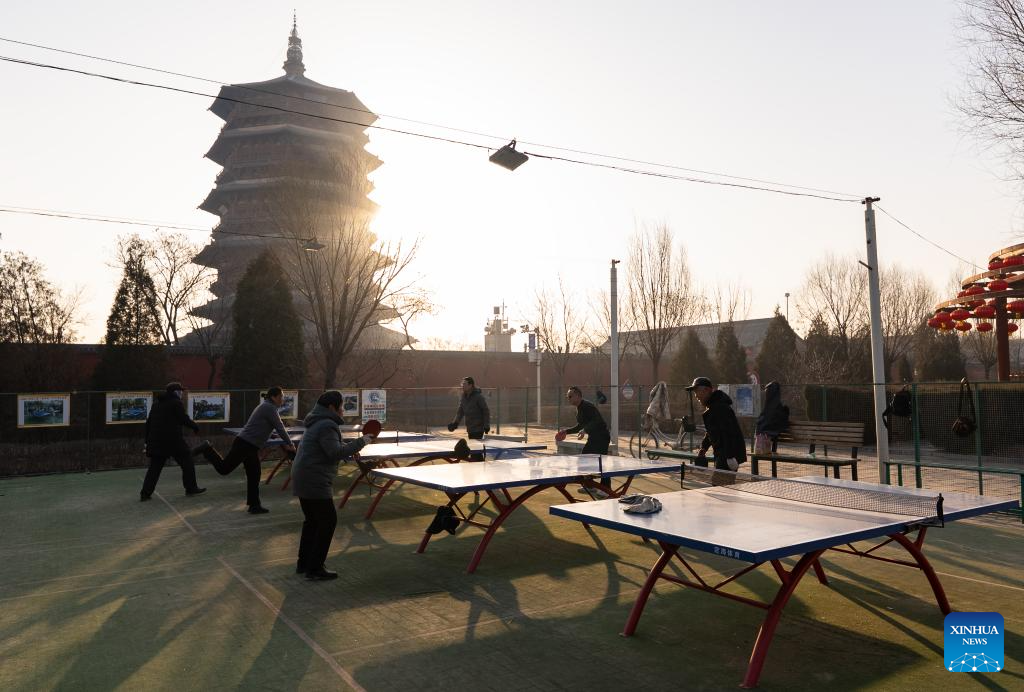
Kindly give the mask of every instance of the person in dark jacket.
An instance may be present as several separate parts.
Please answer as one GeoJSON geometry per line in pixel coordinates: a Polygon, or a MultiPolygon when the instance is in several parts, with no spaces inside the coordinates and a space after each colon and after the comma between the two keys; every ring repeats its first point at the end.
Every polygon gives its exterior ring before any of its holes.
{"type": "Polygon", "coordinates": [[[276,431],[279,437],[286,442],[284,449],[287,454],[295,454],[296,448],[291,444],[289,435],[278,412],[284,401],[283,390],[279,387],[271,387],[266,393],[263,400],[253,411],[242,430],[233,441],[227,456],[223,458],[207,440],[193,450],[193,454],[202,454],[220,475],[227,475],[240,465],[244,466],[246,476],[248,512],[252,514],[264,514],[270,511],[261,505],[259,490],[261,471],[260,449],[266,444],[272,433],[276,431]]]}
{"type": "Polygon", "coordinates": [[[566,400],[577,409],[577,425],[559,432],[560,436],[579,433],[579,439],[586,435],[587,439],[581,453],[586,454],[607,454],[610,443],[610,433],[607,425],[596,406],[583,398],[582,392],[578,386],[572,386],[567,390],[566,400]]]}
{"type": "Polygon", "coordinates": [[[773,441],[777,439],[780,433],[787,429],[789,425],[789,408],[781,401],[781,387],[778,382],[768,382],[764,389],[764,403],[762,411],[758,417],[755,430],[755,434],[765,434],[773,441]]]}
{"type": "Polygon", "coordinates": [[[182,472],[182,482],[187,496],[202,494],[206,489],[198,486],[191,452],[183,437],[182,427],[188,427],[198,434],[200,428],[187,414],[183,401],[183,386],[177,382],[172,382],[167,385],[164,393],[157,396],[145,424],[145,452],[149,459],[149,465],[140,494],[140,501],[148,501],[154,492],[162,470],[168,458],[174,457],[182,472]]]}
{"type": "Polygon", "coordinates": [[[468,438],[473,439],[482,439],[485,434],[490,432],[489,413],[487,402],[480,389],[475,386],[474,377],[465,377],[461,383],[462,393],[455,419],[447,425],[449,432],[455,432],[464,416],[468,438]]]}
{"type": "Polygon", "coordinates": [[[706,432],[700,446],[698,460],[694,463],[699,466],[707,467],[706,452],[712,447],[715,469],[737,471],[739,464],[746,462],[746,443],[734,411],[731,398],[722,391],[716,389],[708,377],[697,377],[687,389],[692,392],[705,407],[702,416],[706,432]]]}
{"type": "Polygon", "coordinates": [[[296,571],[311,580],[328,580],[337,578],[337,573],[326,570],[325,562],[337,522],[337,514],[333,499],[333,480],[337,474],[339,462],[349,459],[374,438],[367,435],[348,443],[343,443],[340,435],[342,395],[339,391],[331,390],[323,393],[304,421],[305,431],[292,466],[292,479],[293,495],[298,497],[305,518],[301,533],[296,571]]]}

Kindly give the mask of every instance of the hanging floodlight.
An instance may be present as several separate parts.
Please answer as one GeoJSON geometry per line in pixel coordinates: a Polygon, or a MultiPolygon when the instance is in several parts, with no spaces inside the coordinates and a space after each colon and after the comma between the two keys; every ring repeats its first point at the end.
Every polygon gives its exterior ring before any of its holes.
{"type": "Polygon", "coordinates": [[[324,249],[326,246],[318,242],[315,237],[308,240],[303,244],[302,249],[308,252],[318,252],[324,249]]]}
{"type": "Polygon", "coordinates": [[[526,154],[519,152],[515,149],[516,141],[514,138],[509,144],[502,147],[493,153],[489,158],[490,161],[511,171],[513,171],[526,162],[529,158],[526,154]]]}

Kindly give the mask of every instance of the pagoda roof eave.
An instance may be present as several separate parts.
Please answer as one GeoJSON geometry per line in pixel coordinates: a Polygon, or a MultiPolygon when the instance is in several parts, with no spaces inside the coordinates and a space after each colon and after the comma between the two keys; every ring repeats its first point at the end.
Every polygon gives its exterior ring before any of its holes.
{"type": "Polygon", "coordinates": [[[357,114],[368,120],[367,125],[371,124],[378,119],[351,91],[324,85],[300,75],[283,75],[277,78],[260,82],[244,83],[222,86],[209,110],[222,119],[226,121],[235,104],[231,99],[244,100],[251,103],[256,98],[263,95],[290,97],[296,95],[285,92],[299,90],[335,98],[323,100],[323,104],[351,110],[351,114],[357,114]]]}

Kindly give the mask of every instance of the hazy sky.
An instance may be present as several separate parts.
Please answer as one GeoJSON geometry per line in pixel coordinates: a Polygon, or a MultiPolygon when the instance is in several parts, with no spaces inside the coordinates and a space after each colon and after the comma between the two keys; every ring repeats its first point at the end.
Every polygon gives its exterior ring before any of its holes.
{"type": "MultiPolygon", "coordinates": [[[[882,198],[881,206],[930,239],[977,263],[1015,238],[1021,212],[1017,188],[1000,180],[1000,162],[964,134],[950,100],[962,89],[965,55],[955,35],[959,4],[929,0],[898,2],[673,2],[425,0],[320,1],[296,3],[308,78],[352,91],[373,111],[526,141],[882,198]]],[[[514,324],[531,315],[534,290],[564,275],[581,295],[607,286],[609,259],[625,259],[627,241],[636,224],[665,222],[686,242],[693,268],[703,282],[742,284],[754,295],[751,317],[767,316],[824,252],[864,254],[863,206],[661,179],[534,159],[512,174],[489,163],[482,150],[371,131],[369,148],[385,162],[374,176],[380,236],[423,241],[415,271],[440,308],[437,315],[413,325],[416,336],[479,344],[491,306],[506,302],[514,324]]],[[[4,95],[0,102],[0,204],[213,226],[215,218],[197,209],[221,169],[203,157],[222,127],[206,99],[0,61],[4,95]]],[[[230,82],[260,81],[282,75],[293,2],[48,2],[0,4],[0,36],[230,82]]],[[[108,266],[118,235],[130,229],[108,224],[0,214],[0,248],[39,257],[57,283],[86,289],[86,341],[100,338],[119,275],[108,266]]],[[[959,263],[878,214],[880,258],[927,270],[942,287],[959,263]]],[[[2,55],[216,93],[218,86],[0,42],[2,55]]],[[[384,124],[496,145],[501,141],[383,120],[384,124]]]]}

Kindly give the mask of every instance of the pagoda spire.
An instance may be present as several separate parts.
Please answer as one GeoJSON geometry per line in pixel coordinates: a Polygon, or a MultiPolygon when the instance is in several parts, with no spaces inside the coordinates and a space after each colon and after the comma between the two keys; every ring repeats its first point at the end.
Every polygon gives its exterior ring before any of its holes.
{"type": "Polygon", "coordinates": [[[305,69],[302,58],[302,43],[297,31],[297,17],[293,11],[293,26],[289,37],[288,44],[287,59],[284,64],[283,68],[288,76],[303,76],[305,69]]]}

